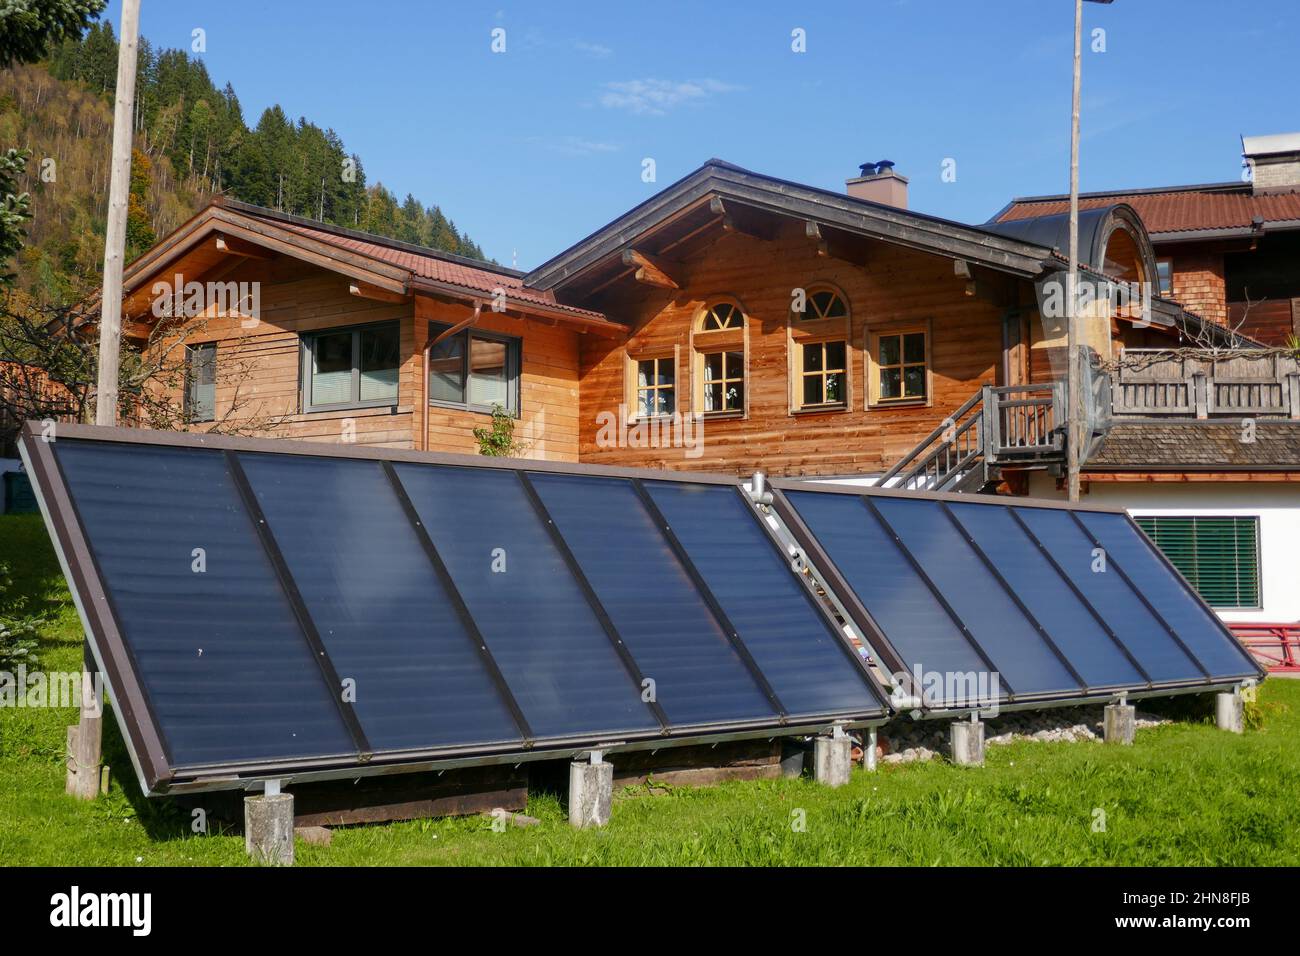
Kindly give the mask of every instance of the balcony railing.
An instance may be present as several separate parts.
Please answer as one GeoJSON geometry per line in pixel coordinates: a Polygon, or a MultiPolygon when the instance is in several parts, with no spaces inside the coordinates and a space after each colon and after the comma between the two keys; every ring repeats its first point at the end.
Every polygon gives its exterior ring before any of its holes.
{"type": "Polygon", "coordinates": [[[1221,416],[1257,416],[1300,419],[1300,367],[1295,356],[1266,352],[1258,356],[1237,354],[1224,358],[1203,357],[1156,349],[1125,349],[1112,376],[1112,414],[1116,416],[1174,416],[1204,419],[1221,416]]]}

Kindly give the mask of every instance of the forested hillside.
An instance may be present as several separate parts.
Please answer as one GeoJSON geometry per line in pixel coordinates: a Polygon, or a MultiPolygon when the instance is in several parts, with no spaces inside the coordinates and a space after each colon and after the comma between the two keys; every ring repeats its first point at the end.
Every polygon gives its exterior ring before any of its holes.
{"type": "MultiPolygon", "coordinates": [[[[128,261],[193,214],[217,191],[244,201],[482,259],[481,249],[447,220],[436,205],[424,205],[409,194],[401,203],[383,184],[368,185],[361,158],[347,150],[339,134],[302,118],[294,121],[277,105],[265,110],[253,128],[247,125],[232,84],[217,89],[200,58],[179,50],[157,50],[141,39],[134,124],[135,138],[127,255],[128,261]]],[[[46,63],[0,70],[0,148],[15,146],[32,151],[20,188],[32,192],[32,214],[26,246],[15,261],[19,287],[41,303],[66,304],[97,285],[102,262],[117,48],[110,24],[94,24],[82,39],[61,44],[46,63]]]]}

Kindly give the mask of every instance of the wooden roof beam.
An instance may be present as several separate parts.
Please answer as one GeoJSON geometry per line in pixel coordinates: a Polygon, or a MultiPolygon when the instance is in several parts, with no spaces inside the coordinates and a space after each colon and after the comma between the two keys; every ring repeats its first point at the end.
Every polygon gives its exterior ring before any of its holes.
{"type": "Polygon", "coordinates": [[[254,243],[221,233],[217,233],[215,240],[215,246],[217,251],[241,257],[259,259],[270,259],[274,257],[274,253],[267,249],[254,243]]]}
{"type": "Polygon", "coordinates": [[[409,301],[409,296],[405,294],[391,291],[360,280],[350,280],[349,289],[350,294],[357,297],[381,302],[399,304],[409,301]]]}
{"type": "Polygon", "coordinates": [[[635,249],[625,249],[620,256],[624,265],[635,268],[634,278],[639,282],[658,287],[677,290],[681,288],[683,284],[676,265],[660,258],[635,249]]]}
{"type": "Polygon", "coordinates": [[[739,234],[766,241],[776,238],[777,228],[771,224],[754,222],[754,217],[746,214],[738,204],[727,205],[720,196],[713,196],[709,202],[709,209],[713,214],[721,217],[721,225],[725,233],[739,234]]]}
{"type": "Polygon", "coordinates": [[[811,220],[805,220],[805,235],[814,245],[817,256],[824,258],[835,258],[863,268],[867,265],[868,255],[866,242],[858,239],[846,236],[838,231],[811,220]]]}

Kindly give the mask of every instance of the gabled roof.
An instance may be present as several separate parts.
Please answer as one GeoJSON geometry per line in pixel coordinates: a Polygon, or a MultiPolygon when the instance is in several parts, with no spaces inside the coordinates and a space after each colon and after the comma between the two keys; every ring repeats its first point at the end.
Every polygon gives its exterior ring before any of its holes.
{"type": "Polygon", "coordinates": [[[965,260],[1019,276],[1036,277],[1044,270],[1046,260],[1054,259],[1051,249],[982,227],[967,225],[749,171],[716,158],[710,161],[527,274],[524,282],[541,290],[560,287],[586,269],[620,251],[645,234],[713,197],[743,207],[806,220],[854,234],[965,260]]]}
{"type": "Polygon", "coordinates": [[[123,289],[126,295],[138,290],[180,256],[198,248],[214,236],[227,236],[309,261],[392,292],[407,295],[419,292],[487,299],[502,293],[508,308],[572,322],[596,331],[622,335],[626,328],[605,318],[600,312],[557,302],[553,293],[528,287],[519,271],[441,251],[299,217],[218,196],[210,204],[125,269],[123,289]]]}
{"type": "MultiPolygon", "coordinates": [[[[1080,210],[1091,210],[1123,203],[1132,207],[1141,218],[1148,233],[1155,242],[1253,235],[1257,231],[1256,220],[1263,231],[1300,229],[1300,191],[1253,193],[1249,183],[1229,182],[1198,185],[1086,193],[1080,194],[1080,210]]],[[[1035,217],[1068,214],[1068,195],[1015,198],[994,216],[989,225],[1035,217]]]]}

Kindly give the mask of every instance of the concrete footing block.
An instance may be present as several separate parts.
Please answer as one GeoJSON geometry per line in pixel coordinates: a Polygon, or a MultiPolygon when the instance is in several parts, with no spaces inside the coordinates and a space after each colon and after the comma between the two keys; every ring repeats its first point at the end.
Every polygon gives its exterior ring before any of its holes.
{"type": "Polygon", "coordinates": [[[1135,706],[1117,703],[1108,705],[1104,709],[1103,730],[1104,742],[1123,745],[1133,745],[1135,737],[1135,706]]]}
{"type": "Polygon", "coordinates": [[[950,742],[952,761],[955,765],[970,766],[984,766],[984,725],[982,721],[974,720],[957,720],[952,723],[950,730],[950,742]]]}
{"type": "Polygon", "coordinates": [[[816,737],[814,745],[814,778],[817,782],[830,787],[843,786],[849,782],[852,762],[852,740],[846,735],[816,737]]]}
{"type": "Polygon", "coordinates": [[[1243,733],[1244,727],[1244,709],[1243,700],[1240,690],[1235,690],[1216,694],[1216,723],[1219,729],[1239,734],[1243,733]]]}
{"type": "Polygon", "coordinates": [[[292,866],[294,861],[294,797],[287,793],[249,796],[244,800],[246,852],[257,864],[276,866],[292,866]]]}
{"type": "Polygon", "coordinates": [[[574,761],[570,764],[569,787],[569,823],[576,828],[603,827],[610,820],[613,783],[613,765],[607,762],[574,761]]]}

